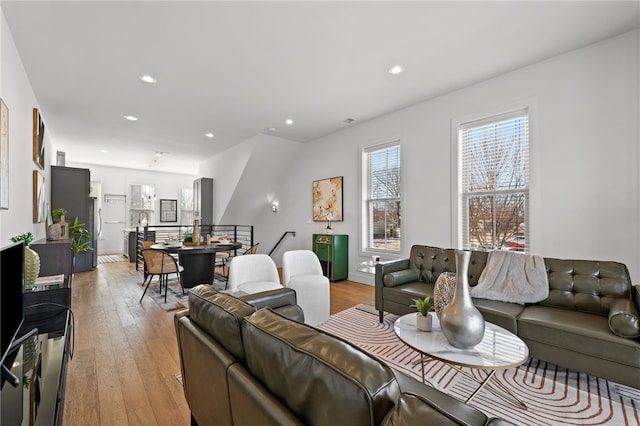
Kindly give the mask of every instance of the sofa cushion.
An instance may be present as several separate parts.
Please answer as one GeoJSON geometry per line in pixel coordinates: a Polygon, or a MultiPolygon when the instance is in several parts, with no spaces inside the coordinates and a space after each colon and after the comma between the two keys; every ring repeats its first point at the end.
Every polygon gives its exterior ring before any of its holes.
{"type": "Polygon", "coordinates": [[[515,334],[518,334],[517,317],[524,311],[525,306],[517,304],[486,299],[473,299],[473,302],[476,307],[481,313],[486,321],[493,323],[506,329],[515,334]]]}
{"type": "MultiPolygon", "coordinates": [[[[429,246],[415,245],[411,248],[409,260],[409,267],[420,271],[420,280],[433,284],[441,273],[446,272],[456,272],[455,250],[429,246]]],[[[468,280],[470,286],[475,286],[486,264],[488,252],[472,251],[468,269],[468,280]]]]}
{"type": "MultiPolygon", "coordinates": [[[[640,368],[640,343],[634,340],[622,338],[612,333],[609,329],[607,317],[563,309],[539,306],[527,306],[518,319],[518,335],[524,340],[530,340],[554,347],[561,348],[585,355],[615,362],[624,365],[640,368]]],[[[542,359],[547,359],[539,354],[534,355],[542,359]]]]}
{"type": "Polygon", "coordinates": [[[640,336],[640,319],[636,308],[632,300],[626,299],[619,299],[612,302],[608,318],[609,327],[616,335],[627,338],[635,338],[640,336]]]}
{"type": "Polygon", "coordinates": [[[241,337],[241,323],[243,318],[255,312],[255,308],[246,302],[227,294],[219,292],[209,285],[199,285],[189,291],[189,306],[191,319],[208,333],[227,350],[240,362],[245,363],[245,355],[241,337]]]}
{"type": "Polygon", "coordinates": [[[350,343],[306,325],[289,320],[268,308],[258,311],[243,321],[242,327],[248,370],[277,398],[284,403],[304,424],[311,425],[330,424],[377,425],[398,400],[400,392],[392,370],[383,363],[350,343]]]}
{"type": "Polygon", "coordinates": [[[437,408],[433,406],[426,400],[416,395],[408,393],[403,393],[397,404],[387,415],[382,422],[382,426],[399,426],[425,424],[428,418],[428,425],[458,425],[459,423],[451,419],[445,414],[441,413],[437,408]]]}
{"type": "Polygon", "coordinates": [[[549,282],[549,297],[538,304],[597,314],[604,316],[608,315],[610,304],[615,300],[621,298],[630,298],[630,278],[626,266],[622,263],[606,261],[570,260],[545,258],[545,263],[547,270],[549,282]]]}
{"type": "Polygon", "coordinates": [[[393,287],[397,285],[406,283],[410,282],[419,281],[419,271],[416,269],[407,269],[398,271],[385,274],[383,278],[383,282],[385,286],[389,287],[393,287]]]}

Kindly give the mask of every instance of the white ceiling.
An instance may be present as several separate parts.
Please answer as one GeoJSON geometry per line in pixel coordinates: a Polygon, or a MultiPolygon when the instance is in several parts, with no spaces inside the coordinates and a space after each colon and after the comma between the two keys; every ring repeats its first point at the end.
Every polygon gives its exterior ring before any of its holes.
{"type": "Polygon", "coordinates": [[[354,125],[384,114],[639,27],[640,2],[587,1],[553,2],[355,2],[73,1],[1,1],[2,8],[37,99],[47,129],[69,161],[194,173],[193,164],[262,132],[305,143],[348,126],[342,122],[349,117],[357,119],[354,125]],[[154,86],[141,82],[138,76],[149,73],[159,80],[154,86]],[[407,69],[396,77],[386,71],[397,62],[407,69]],[[130,114],[140,118],[136,123],[122,117],[130,114]],[[154,154],[156,150],[170,153],[158,159],[154,154]],[[289,117],[295,121],[291,127],[283,123],[289,117]],[[204,136],[208,131],[216,135],[212,140],[204,136]]]}

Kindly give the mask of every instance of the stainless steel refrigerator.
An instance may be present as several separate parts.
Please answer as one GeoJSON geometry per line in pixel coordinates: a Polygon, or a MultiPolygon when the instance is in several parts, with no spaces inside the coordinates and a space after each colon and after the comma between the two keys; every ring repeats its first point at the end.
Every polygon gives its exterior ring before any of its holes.
{"type": "Polygon", "coordinates": [[[51,166],[51,209],[62,208],[67,209],[66,221],[71,225],[77,216],[80,223],[84,223],[86,228],[91,235],[90,246],[94,251],[91,252],[78,253],[75,259],[75,273],[95,269],[97,265],[99,223],[97,210],[96,198],[90,197],[90,170],[86,169],[58,166],[51,166]]]}

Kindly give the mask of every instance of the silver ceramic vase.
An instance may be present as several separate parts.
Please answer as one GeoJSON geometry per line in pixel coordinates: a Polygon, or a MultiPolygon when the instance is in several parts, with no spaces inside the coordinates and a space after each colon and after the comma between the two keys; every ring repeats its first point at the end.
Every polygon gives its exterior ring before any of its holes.
{"type": "Polygon", "coordinates": [[[455,254],[456,258],[456,282],[455,291],[452,300],[442,311],[440,321],[442,332],[452,346],[463,349],[470,348],[476,345],[482,341],[484,335],[485,325],[484,319],[473,303],[469,293],[468,278],[468,269],[470,257],[470,251],[466,250],[456,250],[455,254]]]}

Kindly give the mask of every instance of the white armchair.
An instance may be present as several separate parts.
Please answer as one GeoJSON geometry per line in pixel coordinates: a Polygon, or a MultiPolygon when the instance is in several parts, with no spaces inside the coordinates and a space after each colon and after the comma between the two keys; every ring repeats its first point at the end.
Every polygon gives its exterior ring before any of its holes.
{"type": "Polygon", "coordinates": [[[329,279],[323,275],[323,271],[318,258],[315,253],[309,250],[294,250],[283,253],[283,279],[285,286],[296,290],[297,302],[304,312],[305,323],[314,326],[324,323],[329,318],[330,310],[330,286],[329,279]]]}
{"type": "Polygon", "coordinates": [[[240,291],[249,294],[275,289],[282,288],[276,265],[268,255],[264,254],[254,254],[250,255],[233,257],[229,265],[229,276],[228,283],[230,291],[240,291]]]}

